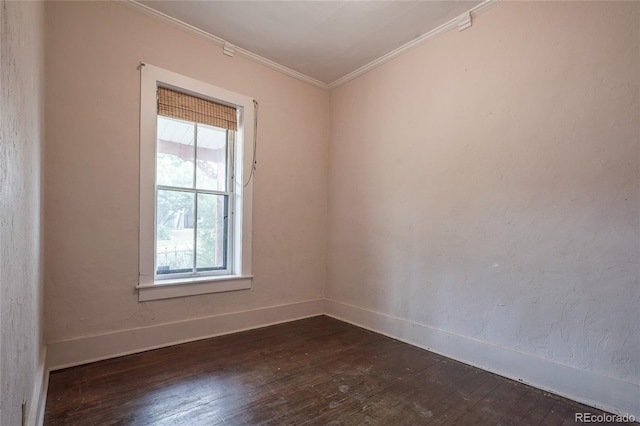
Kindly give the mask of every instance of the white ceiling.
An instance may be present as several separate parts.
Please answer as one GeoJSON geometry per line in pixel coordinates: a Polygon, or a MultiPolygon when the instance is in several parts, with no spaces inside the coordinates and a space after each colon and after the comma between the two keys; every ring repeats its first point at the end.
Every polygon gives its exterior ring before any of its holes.
{"type": "Polygon", "coordinates": [[[300,73],[326,84],[330,84],[438,27],[482,2],[480,1],[391,1],[387,0],[315,1],[239,1],[148,0],[139,2],[146,6],[300,73]]]}

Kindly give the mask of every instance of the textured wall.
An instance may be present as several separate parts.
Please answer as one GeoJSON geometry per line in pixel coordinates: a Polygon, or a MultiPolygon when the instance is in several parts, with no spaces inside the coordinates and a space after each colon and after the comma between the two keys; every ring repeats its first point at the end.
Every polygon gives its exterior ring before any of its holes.
{"type": "Polygon", "coordinates": [[[21,404],[24,398],[30,405],[38,401],[31,401],[42,343],[41,320],[41,203],[40,169],[41,165],[42,75],[43,42],[42,37],[43,5],[35,2],[6,2],[2,0],[0,6],[0,266],[0,425],[21,425],[21,404]]]}
{"type": "Polygon", "coordinates": [[[327,298],[423,324],[455,334],[629,382],[640,383],[639,182],[640,109],[639,104],[639,2],[514,2],[502,4],[476,19],[473,27],[462,32],[453,31],[335,90],[331,98],[329,237],[327,298]]]}
{"type": "Polygon", "coordinates": [[[328,93],[238,56],[231,58],[223,55],[221,47],[113,2],[46,2],[46,137],[47,143],[46,190],[45,333],[47,342],[320,298],[325,280],[328,93]],[[140,76],[136,66],[142,61],[258,99],[260,106],[258,169],[254,183],[253,238],[253,289],[248,290],[139,303],[135,289],[138,279],[139,92],[140,76]]]}

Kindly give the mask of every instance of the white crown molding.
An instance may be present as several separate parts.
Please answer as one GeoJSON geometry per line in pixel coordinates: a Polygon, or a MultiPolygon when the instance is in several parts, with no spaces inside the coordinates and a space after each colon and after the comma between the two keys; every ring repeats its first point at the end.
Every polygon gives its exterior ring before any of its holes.
{"type": "Polygon", "coordinates": [[[329,89],[333,89],[366,73],[403,54],[409,50],[419,46],[453,29],[458,28],[458,24],[461,16],[466,15],[472,17],[478,16],[492,8],[503,0],[485,0],[485,1],[459,16],[454,18],[431,31],[422,35],[379,58],[334,81],[328,85],[329,89]]]}
{"type": "Polygon", "coordinates": [[[325,83],[301,73],[279,64],[275,62],[244,49],[236,46],[235,52],[239,55],[275,70],[312,85],[327,90],[329,89],[329,85],[325,83]]]}
{"type": "MultiPolygon", "coordinates": [[[[328,84],[277,63],[238,46],[234,46],[233,53],[246,58],[309,84],[326,90],[335,88],[364,74],[401,55],[411,49],[421,45],[453,29],[458,28],[460,15],[429,32],[419,37],[342,77],[328,84]]],[[[163,21],[182,30],[207,39],[220,46],[224,49],[225,44],[230,45],[230,43],[223,39],[147,6],[135,0],[116,0],[116,2],[134,9],[146,15],[163,21]]],[[[486,0],[463,14],[471,17],[475,17],[489,10],[503,0],[486,0]]]]}
{"type": "MultiPolygon", "coordinates": [[[[146,15],[163,21],[175,27],[198,36],[205,38],[220,46],[224,49],[225,43],[230,44],[225,40],[184,22],[149,7],[134,0],[116,0],[116,2],[136,10],[146,15]]],[[[234,54],[241,56],[297,79],[317,87],[327,90],[329,85],[318,80],[284,66],[240,47],[234,45],[234,54]]]]}
{"type": "Polygon", "coordinates": [[[132,8],[146,15],[163,21],[172,25],[173,26],[196,35],[200,36],[209,40],[220,46],[224,46],[225,40],[184,22],[156,10],[138,2],[135,0],[116,0],[116,3],[132,8]]]}

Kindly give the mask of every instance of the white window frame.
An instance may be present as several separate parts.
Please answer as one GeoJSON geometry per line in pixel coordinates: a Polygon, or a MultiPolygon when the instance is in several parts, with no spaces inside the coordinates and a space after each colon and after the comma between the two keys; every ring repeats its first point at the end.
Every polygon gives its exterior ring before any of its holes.
{"type": "Polygon", "coordinates": [[[139,278],[137,287],[140,301],[145,301],[246,289],[250,289],[252,281],[251,266],[252,188],[252,180],[246,180],[252,167],[252,156],[254,132],[254,99],[148,64],[141,64],[140,144],[139,278]],[[230,214],[233,218],[230,233],[230,273],[223,275],[210,275],[169,279],[157,278],[155,265],[156,177],[157,86],[163,86],[212,100],[216,102],[234,107],[238,110],[238,128],[236,132],[233,153],[233,198],[230,203],[230,214]]]}

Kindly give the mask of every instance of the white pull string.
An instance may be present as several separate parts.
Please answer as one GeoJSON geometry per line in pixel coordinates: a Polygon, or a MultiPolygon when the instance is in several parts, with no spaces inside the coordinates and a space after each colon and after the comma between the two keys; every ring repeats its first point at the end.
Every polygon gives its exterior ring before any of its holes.
{"type": "Polygon", "coordinates": [[[253,156],[251,168],[247,182],[243,184],[243,188],[247,187],[251,181],[254,175],[257,165],[257,152],[256,148],[257,146],[258,124],[258,102],[255,100],[253,100],[254,106],[254,124],[253,147],[253,156]]]}

